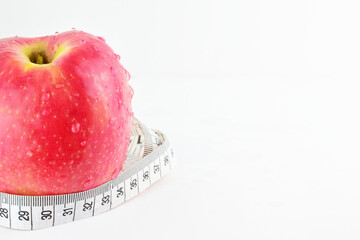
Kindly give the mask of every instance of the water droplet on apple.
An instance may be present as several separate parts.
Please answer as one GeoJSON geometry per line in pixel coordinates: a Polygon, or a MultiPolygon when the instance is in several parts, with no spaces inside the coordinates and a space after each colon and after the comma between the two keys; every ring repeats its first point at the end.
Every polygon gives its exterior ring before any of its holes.
{"type": "Polygon", "coordinates": [[[80,40],[80,45],[83,45],[87,42],[85,40],[80,40]]]}
{"type": "Polygon", "coordinates": [[[80,123],[73,123],[71,127],[72,132],[75,133],[79,132],[80,128],[80,123]]]}
{"type": "Polygon", "coordinates": [[[114,179],[118,176],[119,172],[118,169],[115,169],[112,174],[112,179],[114,179]]]}
{"type": "Polygon", "coordinates": [[[85,181],[83,185],[85,188],[90,188],[93,184],[93,180],[89,179],[90,180],[85,181]]]}
{"type": "Polygon", "coordinates": [[[57,88],[60,88],[64,87],[64,84],[56,84],[55,87],[55,88],[59,89],[57,88]]]}
{"type": "Polygon", "coordinates": [[[104,42],[106,42],[106,40],[102,37],[98,36],[98,39],[104,42]]]}
{"type": "Polygon", "coordinates": [[[51,109],[44,109],[42,112],[43,117],[44,116],[47,116],[51,113],[51,109]]]}
{"type": "Polygon", "coordinates": [[[114,75],[115,77],[116,74],[115,69],[112,67],[110,67],[110,70],[113,76],[114,75]]]}
{"type": "Polygon", "coordinates": [[[57,43],[56,45],[55,43],[55,47],[54,45],[52,49],[55,51],[57,51],[57,49],[58,49],[60,45],[57,43]]]}
{"type": "Polygon", "coordinates": [[[33,156],[33,152],[31,151],[27,151],[26,156],[30,158],[31,157],[33,156]]]}
{"type": "Polygon", "coordinates": [[[70,160],[68,163],[68,165],[72,165],[74,162],[74,160],[70,160]]]}
{"type": "Polygon", "coordinates": [[[120,137],[121,137],[122,133],[122,130],[119,126],[119,129],[117,131],[117,136],[120,137]]]}
{"type": "Polygon", "coordinates": [[[54,161],[50,161],[49,164],[51,165],[55,165],[57,163],[54,161]]]}
{"type": "Polygon", "coordinates": [[[99,48],[98,47],[94,45],[93,47],[95,51],[99,51],[99,48]]]}
{"type": "Polygon", "coordinates": [[[50,93],[46,92],[47,93],[43,93],[41,96],[41,100],[43,101],[45,101],[49,100],[50,96],[50,93]]]}
{"type": "Polygon", "coordinates": [[[81,144],[81,146],[86,146],[87,142],[85,141],[83,141],[79,144],[81,144]]]}
{"type": "Polygon", "coordinates": [[[116,117],[112,117],[109,122],[111,123],[109,124],[115,124],[117,119],[116,117]]]}
{"type": "Polygon", "coordinates": [[[125,76],[126,80],[129,81],[131,77],[129,72],[125,69],[124,68],[125,76]]]}
{"type": "Polygon", "coordinates": [[[95,102],[98,102],[99,100],[99,98],[95,98],[95,102]]]}
{"type": "Polygon", "coordinates": [[[119,55],[115,53],[113,56],[115,59],[120,60],[121,59],[120,55],[119,55]]]}
{"type": "Polygon", "coordinates": [[[73,94],[75,97],[79,97],[81,95],[79,93],[75,93],[73,94]]]}
{"type": "Polygon", "coordinates": [[[134,94],[134,92],[133,88],[129,85],[129,88],[130,98],[132,98],[134,94]]]}

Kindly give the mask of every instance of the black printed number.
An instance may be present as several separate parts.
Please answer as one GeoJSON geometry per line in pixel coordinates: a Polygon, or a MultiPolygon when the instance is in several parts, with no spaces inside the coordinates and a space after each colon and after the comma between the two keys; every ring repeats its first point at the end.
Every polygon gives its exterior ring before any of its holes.
{"type": "Polygon", "coordinates": [[[83,211],[91,210],[92,208],[92,206],[93,202],[89,203],[85,203],[83,206],[83,211]]]}
{"type": "Polygon", "coordinates": [[[117,191],[117,196],[116,194],[117,198],[119,198],[119,197],[124,195],[123,188],[124,187],[120,187],[117,191]]]}
{"type": "Polygon", "coordinates": [[[72,209],[73,210],[72,208],[65,208],[67,209],[63,209],[63,215],[62,213],[63,216],[72,215],[73,213],[72,209]]]}
{"type": "Polygon", "coordinates": [[[154,165],[154,174],[155,174],[160,171],[160,169],[159,165],[154,165]]]}
{"type": "Polygon", "coordinates": [[[145,181],[149,179],[149,171],[145,171],[143,174],[143,181],[145,181]]]}
{"type": "Polygon", "coordinates": [[[0,217],[4,218],[8,218],[8,210],[5,208],[0,208],[0,217]]]}
{"type": "Polygon", "coordinates": [[[50,210],[43,210],[41,213],[41,220],[53,219],[52,218],[52,211],[50,210]]]}
{"type": "Polygon", "coordinates": [[[167,154],[164,158],[164,166],[168,166],[167,165],[169,162],[169,158],[167,154]]]}
{"type": "Polygon", "coordinates": [[[24,221],[29,221],[29,212],[27,211],[19,211],[18,214],[19,214],[18,219],[21,221],[26,220],[24,221]]]}
{"type": "Polygon", "coordinates": [[[130,184],[130,190],[132,190],[136,188],[137,186],[137,180],[135,179],[131,181],[130,184]]]}
{"type": "Polygon", "coordinates": [[[102,198],[102,202],[101,205],[109,204],[110,200],[110,195],[107,195],[102,198]]]}

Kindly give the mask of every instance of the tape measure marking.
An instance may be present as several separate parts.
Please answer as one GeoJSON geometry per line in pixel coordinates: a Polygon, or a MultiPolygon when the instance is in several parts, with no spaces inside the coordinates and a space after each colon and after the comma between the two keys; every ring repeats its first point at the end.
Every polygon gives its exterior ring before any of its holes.
{"type": "Polygon", "coordinates": [[[110,210],[118,206],[134,197],[156,182],[170,171],[175,158],[174,153],[166,136],[161,132],[157,130],[150,130],[134,117],[131,140],[128,151],[128,157],[125,162],[122,171],[117,178],[106,183],[98,187],[85,191],[77,193],[59,195],[43,196],[26,196],[3,193],[0,193],[0,226],[2,226],[14,229],[31,230],[45,228],[97,215],[110,210]]]}

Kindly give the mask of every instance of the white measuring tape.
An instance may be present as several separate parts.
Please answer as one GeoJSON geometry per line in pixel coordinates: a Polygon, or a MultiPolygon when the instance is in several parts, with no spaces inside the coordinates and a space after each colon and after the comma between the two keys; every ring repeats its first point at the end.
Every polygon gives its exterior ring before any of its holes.
{"type": "Polygon", "coordinates": [[[132,198],[150,186],[171,170],[175,163],[174,159],[175,155],[166,136],[158,130],[151,130],[135,118],[133,118],[133,124],[128,152],[128,156],[118,177],[98,187],[86,191],[69,194],[45,196],[26,196],[3,193],[0,193],[0,226],[8,227],[13,229],[32,230],[49,227],[97,215],[112,209],[132,198]]]}

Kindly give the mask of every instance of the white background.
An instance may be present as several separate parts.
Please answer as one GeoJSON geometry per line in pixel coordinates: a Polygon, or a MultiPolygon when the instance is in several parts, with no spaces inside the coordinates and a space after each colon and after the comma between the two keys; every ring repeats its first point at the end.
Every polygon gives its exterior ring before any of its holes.
{"type": "Polygon", "coordinates": [[[19,1],[9,0],[0,2],[0,37],[19,36],[35,37],[69,30],[74,27],[105,38],[110,46],[122,57],[121,61],[133,76],[130,82],[135,91],[133,106],[136,116],[150,127],[162,130],[170,138],[178,157],[178,168],[167,177],[134,199],[109,212],[87,219],[34,232],[25,232],[0,228],[0,237],[7,240],[18,239],[155,239],[360,239],[360,116],[359,112],[360,94],[360,6],[358,1],[302,0],[203,1],[199,0],[78,1],[19,1]]]}

